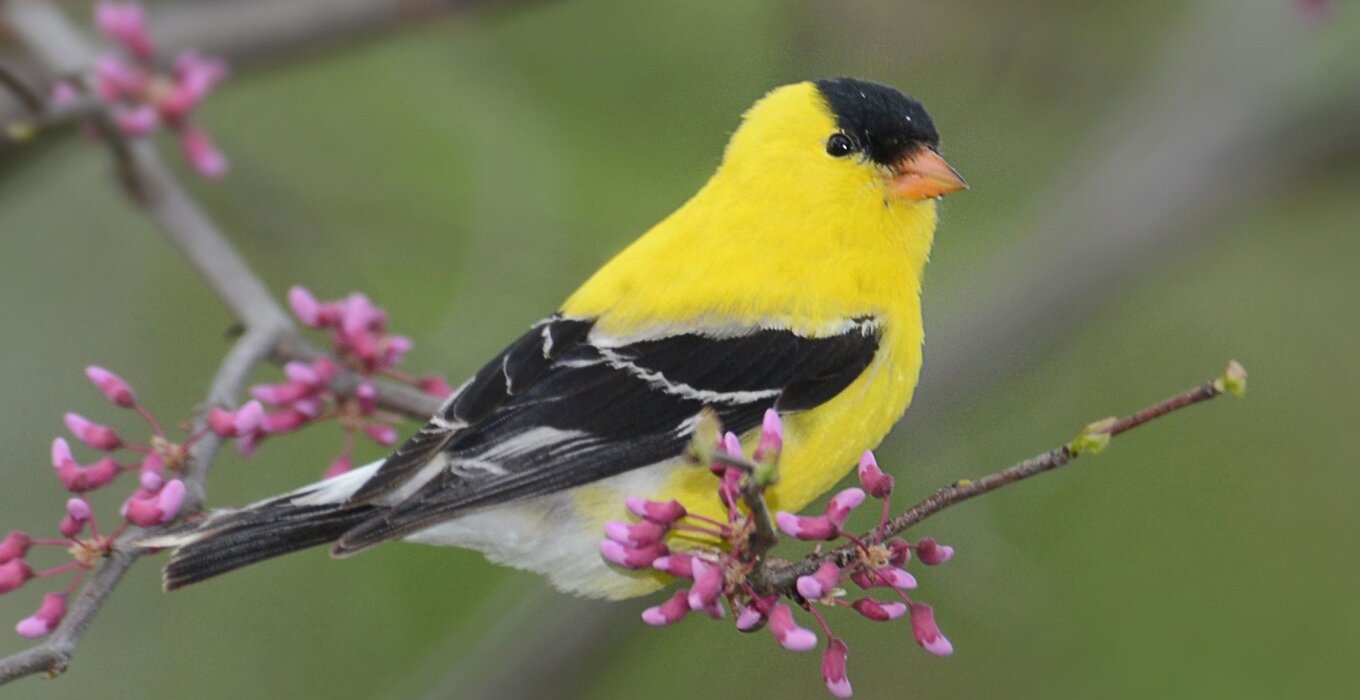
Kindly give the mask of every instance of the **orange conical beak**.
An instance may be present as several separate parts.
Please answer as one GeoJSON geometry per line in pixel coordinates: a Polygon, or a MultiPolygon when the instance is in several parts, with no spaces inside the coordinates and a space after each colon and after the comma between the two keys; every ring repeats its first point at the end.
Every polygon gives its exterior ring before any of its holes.
{"type": "Polygon", "coordinates": [[[951,166],[933,149],[922,146],[894,164],[891,188],[894,193],[903,198],[914,200],[921,200],[940,197],[969,187],[955,169],[951,166]]]}

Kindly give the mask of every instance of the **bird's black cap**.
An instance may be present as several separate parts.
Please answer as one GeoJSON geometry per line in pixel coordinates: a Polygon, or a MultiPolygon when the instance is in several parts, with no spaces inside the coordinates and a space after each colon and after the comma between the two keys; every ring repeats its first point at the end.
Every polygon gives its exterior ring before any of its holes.
{"type": "Polygon", "coordinates": [[[891,165],[908,153],[923,145],[933,149],[938,147],[939,137],[931,118],[920,102],[891,87],[859,79],[840,77],[818,80],[814,83],[828,104],[837,121],[837,126],[870,160],[885,166],[891,165]]]}

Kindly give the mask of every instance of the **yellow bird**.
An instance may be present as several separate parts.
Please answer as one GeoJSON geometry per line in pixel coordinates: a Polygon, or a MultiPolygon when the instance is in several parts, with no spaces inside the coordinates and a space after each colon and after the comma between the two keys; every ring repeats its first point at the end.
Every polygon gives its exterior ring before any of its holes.
{"type": "Polygon", "coordinates": [[[218,512],[186,530],[147,542],[177,548],[164,573],[171,590],[272,556],[327,543],[339,557],[394,539],[478,549],[493,561],[546,574],[560,589],[587,596],[620,598],[648,593],[663,584],[658,574],[617,569],[603,560],[598,549],[605,521],[625,517],[625,498],[678,499],[703,515],[720,516],[711,475],[680,460],[701,409],[711,406],[729,429],[752,436],[770,407],[785,420],[781,481],[768,493],[774,507],[796,511],[832,487],[853,465],[861,452],[877,445],[909,405],[921,364],[920,284],[937,223],[937,198],[967,186],[938,153],[939,135],[921,103],[889,87],[848,77],[790,84],[770,92],[747,112],[715,174],[695,196],[601,268],[551,316],[539,322],[458,389],[436,415],[386,460],[239,510],[218,512]]]}

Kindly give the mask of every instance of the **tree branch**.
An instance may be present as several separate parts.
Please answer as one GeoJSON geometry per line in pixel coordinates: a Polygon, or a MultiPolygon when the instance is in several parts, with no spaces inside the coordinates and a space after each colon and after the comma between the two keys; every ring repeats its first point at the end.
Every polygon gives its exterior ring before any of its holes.
{"type": "MultiPolygon", "coordinates": [[[[0,685],[25,676],[40,673],[56,674],[65,670],[86,630],[124,575],[146,550],[126,546],[146,533],[138,528],[131,528],[119,538],[113,551],[90,577],[71,605],[61,624],[38,645],[0,660],[0,685]]],[[[257,366],[266,359],[277,340],[278,328],[264,328],[247,332],[227,354],[213,379],[205,401],[192,423],[191,432],[206,431],[207,409],[215,405],[232,406],[257,366]]],[[[206,478],[224,440],[207,430],[190,448],[182,479],[186,487],[186,498],[182,511],[187,514],[202,508],[206,478]]]]}
{"type": "MultiPolygon", "coordinates": [[[[1240,393],[1245,384],[1246,372],[1234,361],[1223,376],[1171,397],[1118,420],[1110,419],[1091,424],[1074,441],[976,480],[962,480],[941,489],[889,521],[883,531],[883,537],[895,535],[952,506],[1003,487],[1065,466],[1083,454],[1099,452],[1111,438],[1188,406],[1210,400],[1227,392],[1240,393]]],[[[858,560],[859,551],[855,545],[847,545],[822,554],[811,556],[792,564],[772,563],[756,580],[765,592],[794,596],[797,577],[814,573],[823,563],[832,562],[843,568],[858,560]]],[[[861,539],[872,542],[876,531],[864,535],[861,539]]]]}

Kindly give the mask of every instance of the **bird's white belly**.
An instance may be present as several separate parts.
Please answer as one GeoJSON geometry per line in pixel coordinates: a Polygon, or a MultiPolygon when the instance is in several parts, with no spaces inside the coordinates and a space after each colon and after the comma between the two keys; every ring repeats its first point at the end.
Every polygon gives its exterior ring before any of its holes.
{"type": "MultiPolygon", "coordinates": [[[[604,536],[601,523],[596,518],[578,511],[576,500],[577,489],[566,491],[475,512],[434,525],[404,537],[406,541],[443,546],[455,546],[481,551],[491,562],[544,574],[562,591],[590,597],[624,598],[646,593],[658,587],[652,576],[639,577],[612,567],[600,556],[599,543],[604,536]]],[[[617,493],[620,515],[624,512],[624,499],[631,496],[647,496],[660,491],[675,464],[669,463],[640,469],[594,483],[591,488],[605,487],[617,493]]]]}

